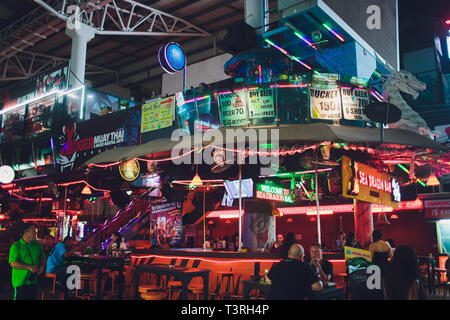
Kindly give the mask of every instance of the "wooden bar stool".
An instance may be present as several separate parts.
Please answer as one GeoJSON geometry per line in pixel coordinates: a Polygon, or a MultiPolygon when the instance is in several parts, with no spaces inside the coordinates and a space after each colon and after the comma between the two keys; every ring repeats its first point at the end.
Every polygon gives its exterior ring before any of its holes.
{"type": "Polygon", "coordinates": [[[79,289],[77,288],[75,292],[75,297],[84,300],[89,300],[91,296],[96,296],[97,292],[97,281],[96,274],[92,273],[88,273],[90,274],[80,274],[80,284],[81,288],[79,289]],[[87,292],[86,291],[86,285],[87,283],[89,288],[87,292]]]}
{"type": "Polygon", "coordinates": [[[161,286],[153,285],[140,285],[138,288],[138,292],[141,293],[147,293],[151,292],[160,291],[162,290],[162,288],[161,286]]]}
{"type": "Polygon", "coordinates": [[[193,300],[201,300],[201,298],[200,298],[203,293],[203,284],[193,284],[188,286],[188,292],[193,295],[193,300]]]}
{"type": "Polygon", "coordinates": [[[219,293],[224,296],[232,295],[234,291],[234,272],[233,274],[232,269],[231,267],[229,272],[217,272],[217,276],[220,277],[221,277],[221,283],[224,283],[224,278],[226,279],[226,283],[225,290],[226,291],[219,293]],[[231,285],[231,289],[230,287],[231,285]]]}
{"type": "Polygon", "coordinates": [[[140,295],[143,300],[165,300],[167,297],[167,293],[163,292],[150,292],[148,293],[141,293],[141,295],[140,295]]]}
{"type": "MultiPolygon", "coordinates": [[[[52,283],[52,290],[49,292],[47,293],[51,293],[52,296],[55,297],[56,291],[56,281],[57,275],[53,273],[47,273],[46,272],[45,277],[51,279],[52,283]]],[[[42,291],[41,300],[44,300],[45,298],[46,290],[42,291]]],[[[60,301],[61,300],[64,300],[64,292],[61,292],[59,296],[60,301]]]]}

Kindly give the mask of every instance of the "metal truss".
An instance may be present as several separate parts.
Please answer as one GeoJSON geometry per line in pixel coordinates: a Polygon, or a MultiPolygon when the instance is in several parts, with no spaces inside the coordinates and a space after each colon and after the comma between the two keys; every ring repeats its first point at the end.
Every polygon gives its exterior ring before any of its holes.
{"type": "Polygon", "coordinates": [[[83,23],[95,29],[96,34],[101,35],[168,36],[201,37],[213,37],[211,34],[192,24],[187,21],[135,1],[129,0],[71,0],[63,1],[60,7],[56,8],[49,3],[53,2],[49,0],[33,0],[38,4],[45,8],[57,17],[66,21],[69,19],[68,9],[71,5],[75,5],[80,8],[78,19],[83,23]]]}
{"type": "MultiPolygon", "coordinates": [[[[36,75],[46,69],[69,61],[69,59],[42,54],[29,51],[17,50],[15,53],[8,56],[3,56],[0,62],[0,81],[11,81],[27,79],[36,75]]],[[[86,74],[88,75],[108,73],[116,73],[115,71],[105,68],[88,64],[86,66],[86,74]]]]}

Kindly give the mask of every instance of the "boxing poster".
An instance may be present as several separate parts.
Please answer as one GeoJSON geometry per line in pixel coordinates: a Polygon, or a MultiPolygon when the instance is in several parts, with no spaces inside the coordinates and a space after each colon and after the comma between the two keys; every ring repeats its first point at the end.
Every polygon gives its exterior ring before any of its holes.
{"type": "Polygon", "coordinates": [[[155,203],[151,206],[151,213],[152,217],[151,222],[151,234],[152,238],[156,238],[157,245],[161,247],[165,245],[174,246],[182,244],[182,213],[181,209],[182,205],[180,202],[161,202],[155,203]]]}

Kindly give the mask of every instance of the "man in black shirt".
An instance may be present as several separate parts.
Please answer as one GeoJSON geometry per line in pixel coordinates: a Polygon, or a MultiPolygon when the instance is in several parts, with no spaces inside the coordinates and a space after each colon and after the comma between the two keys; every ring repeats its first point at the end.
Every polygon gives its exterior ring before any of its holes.
{"type": "Polygon", "coordinates": [[[323,258],[321,246],[319,243],[313,243],[310,248],[310,262],[316,274],[323,283],[332,282],[334,281],[333,272],[333,265],[327,260],[323,258]]]}
{"type": "Polygon", "coordinates": [[[314,272],[313,268],[308,264],[302,261],[304,254],[304,250],[302,246],[298,244],[293,244],[289,249],[287,259],[273,265],[268,274],[271,284],[268,299],[279,300],[302,300],[309,296],[312,291],[321,291],[323,288],[322,283],[314,272]]]}

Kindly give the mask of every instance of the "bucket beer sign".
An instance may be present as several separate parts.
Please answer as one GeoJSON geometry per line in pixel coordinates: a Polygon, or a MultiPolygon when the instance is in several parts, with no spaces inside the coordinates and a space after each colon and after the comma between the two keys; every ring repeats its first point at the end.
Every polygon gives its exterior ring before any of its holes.
{"type": "Polygon", "coordinates": [[[344,156],[342,159],[342,172],[343,196],[371,203],[376,203],[397,208],[398,204],[401,200],[400,189],[400,185],[397,179],[387,174],[378,172],[376,169],[352,160],[349,158],[344,156]]]}

